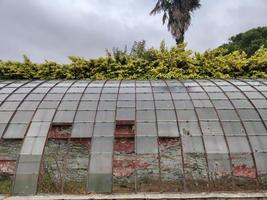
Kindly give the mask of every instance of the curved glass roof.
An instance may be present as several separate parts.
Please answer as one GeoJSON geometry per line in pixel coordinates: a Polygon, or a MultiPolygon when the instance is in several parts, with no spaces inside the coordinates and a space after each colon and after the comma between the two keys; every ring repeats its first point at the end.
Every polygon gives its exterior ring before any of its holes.
{"type": "MultiPolygon", "coordinates": [[[[38,192],[40,187],[40,173],[49,144],[51,127],[69,127],[68,134],[59,138],[69,141],[87,141],[91,144],[83,148],[88,149],[88,163],[85,159],[85,191],[102,193],[109,192],[123,192],[119,177],[129,177],[128,172],[120,173],[124,169],[118,167],[121,163],[113,160],[115,155],[120,160],[124,159],[123,153],[117,150],[116,142],[125,139],[125,143],[133,147],[132,153],[125,153],[128,160],[132,155],[133,177],[133,191],[159,191],[165,187],[155,188],[158,182],[168,186],[167,182],[175,187],[167,192],[188,191],[212,191],[229,190],[233,188],[243,190],[267,188],[267,79],[232,79],[224,80],[214,79],[212,80],[164,80],[142,81],[35,81],[0,81],[0,159],[2,156],[1,145],[14,141],[23,141],[16,162],[16,170],[12,190],[13,194],[34,194],[38,192]],[[140,184],[146,172],[150,174],[149,185],[140,184]],[[133,136],[127,137],[123,135],[127,128],[131,129],[133,136]],[[173,158],[168,160],[168,155],[173,158]]],[[[125,183],[129,185],[131,181],[123,179],[125,183]]]]}

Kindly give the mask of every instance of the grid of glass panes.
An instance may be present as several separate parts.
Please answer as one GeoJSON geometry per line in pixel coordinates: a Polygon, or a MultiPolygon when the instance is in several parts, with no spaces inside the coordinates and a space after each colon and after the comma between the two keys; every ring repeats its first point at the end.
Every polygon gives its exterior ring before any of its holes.
{"type": "MultiPolygon", "coordinates": [[[[188,81],[183,81],[185,86],[186,87],[193,104],[201,130],[201,132],[203,135],[203,139],[207,156],[209,179],[213,182],[215,187],[214,190],[218,190],[221,184],[228,185],[223,182],[225,178],[219,175],[223,174],[227,177],[230,177],[231,173],[231,164],[229,155],[229,151],[223,130],[222,125],[217,112],[214,105],[207,92],[205,92],[205,87],[215,87],[211,82],[202,80],[198,82],[191,80],[186,80],[188,81]]],[[[228,189],[232,189],[230,185],[228,189]]]]}
{"type": "Polygon", "coordinates": [[[256,184],[256,170],[255,155],[253,152],[251,141],[249,136],[251,132],[247,129],[247,125],[253,122],[257,123],[260,118],[255,109],[248,99],[244,92],[253,92],[253,88],[247,86],[244,82],[240,81],[229,80],[229,81],[223,80],[215,82],[218,86],[218,82],[220,82],[220,86],[219,86],[227,97],[229,102],[232,106],[234,110],[226,109],[225,111],[221,111],[221,117],[223,121],[223,125],[226,133],[232,160],[232,165],[233,173],[234,177],[239,177],[244,179],[248,183],[244,184],[240,183],[242,179],[235,179],[236,182],[239,181],[239,183],[235,185],[241,189],[254,189],[256,184]],[[239,170],[241,166],[247,169],[251,169],[252,173],[249,175],[240,173],[239,170]],[[234,143],[239,140],[239,145],[234,143]],[[251,116],[248,115],[248,112],[251,113],[251,116]],[[239,152],[236,148],[240,148],[239,152]]]}
{"type": "Polygon", "coordinates": [[[93,85],[99,85],[99,87],[103,87],[98,94],[99,99],[96,110],[96,114],[93,126],[92,143],[90,154],[89,171],[88,188],[88,192],[102,192],[100,193],[112,192],[112,171],[113,149],[115,127],[116,111],[116,106],[120,85],[120,81],[107,81],[105,82],[94,82],[93,85]]]}
{"type": "Polygon", "coordinates": [[[262,187],[266,189],[267,187],[267,171],[264,163],[267,163],[267,151],[266,145],[264,145],[267,140],[267,126],[266,119],[267,103],[266,96],[264,96],[267,91],[267,84],[263,81],[252,80],[242,81],[242,87],[240,84],[233,80],[232,83],[238,86],[247,98],[247,99],[251,104],[254,109],[247,109],[245,113],[239,114],[244,122],[245,128],[249,136],[249,138],[255,158],[258,175],[259,183],[260,181],[262,187]]]}
{"type": "Polygon", "coordinates": [[[6,91],[11,93],[5,100],[2,104],[0,109],[3,114],[2,118],[6,118],[0,123],[9,123],[6,127],[5,132],[3,135],[3,138],[8,139],[23,139],[32,117],[35,110],[40,102],[41,101],[35,100],[27,100],[27,98],[35,88],[44,81],[36,81],[30,82],[22,81],[24,82],[15,82],[11,84],[6,86],[1,92],[5,93],[6,91]]]}
{"type": "MultiPolygon", "coordinates": [[[[59,124],[73,124],[72,138],[86,138],[95,135],[100,139],[113,139],[115,121],[126,120],[132,121],[136,120],[136,152],[142,154],[151,152],[158,154],[160,147],[160,137],[177,137],[181,134],[185,163],[189,154],[195,152],[202,154],[206,151],[208,158],[208,167],[210,171],[219,169],[211,166],[210,160],[219,159],[216,152],[225,153],[224,159],[229,161],[228,148],[231,155],[233,167],[232,171],[233,175],[249,178],[254,177],[258,174],[261,181],[265,180],[267,172],[265,168],[267,159],[265,143],[267,132],[266,128],[267,122],[267,90],[266,80],[262,79],[256,80],[245,79],[241,80],[227,80],[202,80],[196,81],[186,80],[180,82],[176,80],[160,81],[136,81],[106,81],[91,81],[64,81],[53,87],[58,81],[34,81],[30,82],[24,81],[0,81],[0,134],[5,139],[23,139],[27,129],[30,128],[24,142],[33,146],[43,139],[46,128],[52,119],[52,115],[57,112],[53,122],[59,124]],[[253,171],[248,177],[236,171],[239,166],[245,166],[253,171]],[[40,136],[30,134],[32,129],[40,134],[40,136]],[[257,173],[255,167],[253,156],[255,157],[257,173]],[[32,126],[28,126],[33,119],[32,126]]],[[[205,158],[197,158],[205,164],[205,158]]],[[[221,165],[226,168],[229,164],[221,165]]],[[[112,148],[108,154],[112,154],[112,148]]]]}
{"type": "MultiPolygon", "coordinates": [[[[36,194],[41,160],[45,145],[47,136],[49,130],[57,108],[42,107],[42,102],[47,96],[51,94],[50,92],[59,85],[65,82],[51,81],[42,84],[38,87],[27,97],[29,100],[34,99],[38,99],[38,104],[33,112],[33,116],[30,122],[31,122],[26,135],[24,139],[21,151],[19,157],[18,161],[18,165],[16,175],[14,182],[14,186],[13,191],[14,194],[21,194],[25,195],[32,194],[30,195],[36,194]]],[[[60,101],[60,99],[57,100],[60,101]]]]}

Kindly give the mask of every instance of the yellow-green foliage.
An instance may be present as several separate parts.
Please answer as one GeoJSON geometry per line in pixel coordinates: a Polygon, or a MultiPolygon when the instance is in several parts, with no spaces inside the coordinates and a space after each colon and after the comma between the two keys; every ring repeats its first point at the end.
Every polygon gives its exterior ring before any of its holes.
{"type": "Polygon", "coordinates": [[[267,49],[262,47],[253,55],[249,57],[246,53],[239,51],[235,51],[228,54],[226,49],[219,48],[207,51],[203,53],[194,53],[186,48],[186,44],[181,44],[168,50],[162,42],[159,50],[152,48],[147,50],[143,49],[138,49],[134,54],[123,52],[118,50],[112,53],[107,52],[107,56],[89,60],[77,57],[69,57],[71,63],[67,64],[58,64],[54,62],[47,61],[40,64],[32,63],[25,55],[24,62],[4,61],[0,61],[0,78],[3,79],[89,79],[93,80],[110,79],[162,79],[185,78],[235,78],[239,77],[248,78],[260,78],[267,77],[267,49]]]}

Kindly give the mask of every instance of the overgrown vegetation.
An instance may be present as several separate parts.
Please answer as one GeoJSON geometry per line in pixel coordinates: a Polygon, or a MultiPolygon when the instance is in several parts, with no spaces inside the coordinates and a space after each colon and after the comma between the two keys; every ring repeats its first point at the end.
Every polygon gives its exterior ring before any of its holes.
{"type": "Polygon", "coordinates": [[[146,49],[144,40],[141,42],[136,42],[129,53],[125,50],[115,49],[111,52],[107,51],[107,56],[94,59],[87,59],[71,56],[69,64],[59,64],[55,62],[49,61],[39,64],[31,62],[30,59],[24,56],[24,62],[8,61],[0,61],[0,78],[3,79],[89,79],[93,80],[114,79],[118,80],[125,79],[169,79],[178,78],[182,79],[187,78],[236,78],[240,77],[247,78],[267,78],[267,48],[262,47],[256,51],[253,55],[249,56],[244,51],[234,51],[230,53],[226,49],[218,48],[201,53],[194,53],[186,48],[186,44],[180,44],[170,49],[165,46],[163,41],[159,49],[152,48],[146,49]]]}
{"type": "Polygon", "coordinates": [[[0,194],[7,194],[11,192],[11,186],[12,182],[10,177],[8,176],[0,176],[0,194]]]}

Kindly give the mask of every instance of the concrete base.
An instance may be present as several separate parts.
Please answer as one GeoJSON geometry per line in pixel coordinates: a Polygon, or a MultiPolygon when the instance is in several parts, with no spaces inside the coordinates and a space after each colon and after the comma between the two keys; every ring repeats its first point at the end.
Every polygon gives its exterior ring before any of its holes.
{"type": "Polygon", "coordinates": [[[204,193],[190,194],[184,193],[170,194],[157,194],[159,193],[151,194],[146,193],[130,194],[116,194],[108,195],[98,194],[80,195],[82,196],[76,195],[53,195],[27,196],[21,197],[23,196],[16,196],[8,197],[0,196],[0,199],[9,200],[51,200],[49,199],[58,200],[73,200],[100,199],[108,199],[106,200],[113,199],[242,199],[242,200],[246,199],[250,200],[259,199],[267,199],[267,192],[260,192],[256,193],[204,193]]]}

